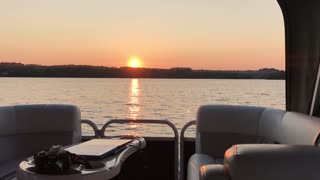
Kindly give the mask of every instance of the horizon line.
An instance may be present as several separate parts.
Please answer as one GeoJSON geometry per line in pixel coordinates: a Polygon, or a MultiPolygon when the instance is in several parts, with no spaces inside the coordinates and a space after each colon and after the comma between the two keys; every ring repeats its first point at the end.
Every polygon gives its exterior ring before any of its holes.
{"type": "Polygon", "coordinates": [[[172,67],[168,68],[164,68],[146,67],[136,67],[122,66],[116,67],[112,66],[98,65],[78,64],[57,64],[53,65],[37,64],[25,64],[20,62],[16,62],[0,61],[0,64],[19,64],[27,66],[29,65],[30,66],[34,65],[37,66],[48,66],[46,67],[53,66],[85,66],[98,67],[115,68],[119,69],[123,68],[138,69],[161,69],[165,70],[167,69],[184,68],[193,70],[198,71],[196,70],[202,71],[200,70],[209,71],[256,71],[266,69],[272,69],[280,71],[286,71],[283,69],[279,69],[272,67],[265,67],[257,69],[248,69],[244,70],[234,69],[193,69],[192,67],[180,66],[172,67]]]}

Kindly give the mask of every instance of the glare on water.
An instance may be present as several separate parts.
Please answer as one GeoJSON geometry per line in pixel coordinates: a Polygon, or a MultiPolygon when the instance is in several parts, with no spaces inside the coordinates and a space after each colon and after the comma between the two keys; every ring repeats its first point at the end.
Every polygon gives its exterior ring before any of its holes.
{"type": "MultiPolygon", "coordinates": [[[[131,79],[131,87],[129,95],[129,115],[128,113],[129,119],[134,120],[138,119],[140,115],[140,109],[139,104],[140,106],[139,97],[139,80],[137,79],[131,79]]],[[[139,124],[135,123],[131,123],[130,126],[132,128],[136,128],[140,126],[139,124]]]]}

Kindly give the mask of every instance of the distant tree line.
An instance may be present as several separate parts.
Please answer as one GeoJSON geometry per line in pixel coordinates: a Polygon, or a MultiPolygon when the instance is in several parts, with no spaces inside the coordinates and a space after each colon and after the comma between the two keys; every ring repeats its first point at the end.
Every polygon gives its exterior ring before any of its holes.
{"type": "Polygon", "coordinates": [[[190,68],[181,67],[168,69],[146,68],[140,68],[120,67],[120,68],[100,66],[76,65],[62,65],[48,66],[16,63],[0,62],[0,77],[75,77],[98,78],[187,78],[210,79],[285,79],[285,71],[279,70],[272,68],[266,68],[258,70],[238,71],[212,70],[193,70],[190,68]]]}

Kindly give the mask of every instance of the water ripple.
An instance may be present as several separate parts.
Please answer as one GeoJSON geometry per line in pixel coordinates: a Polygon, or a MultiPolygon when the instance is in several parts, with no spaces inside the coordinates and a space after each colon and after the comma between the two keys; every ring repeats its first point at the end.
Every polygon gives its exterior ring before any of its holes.
{"type": "MultiPolygon", "coordinates": [[[[261,106],[285,109],[285,81],[281,80],[213,80],[173,79],[95,79],[49,78],[0,78],[0,93],[2,97],[0,100],[1,105],[30,104],[44,104],[48,103],[63,104],[73,104],[80,107],[82,119],[91,119],[100,127],[109,119],[117,118],[146,119],[170,119],[179,129],[187,122],[196,118],[197,109],[200,105],[207,104],[237,104],[261,106]]],[[[172,134],[171,129],[164,127],[155,127],[147,125],[143,125],[133,130],[140,133],[147,133],[155,135],[164,134],[172,134]]],[[[115,133],[119,133],[116,129],[124,133],[128,130],[132,130],[128,125],[112,125],[108,132],[115,133]]],[[[83,132],[90,132],[87,128],[83,132]]]]}

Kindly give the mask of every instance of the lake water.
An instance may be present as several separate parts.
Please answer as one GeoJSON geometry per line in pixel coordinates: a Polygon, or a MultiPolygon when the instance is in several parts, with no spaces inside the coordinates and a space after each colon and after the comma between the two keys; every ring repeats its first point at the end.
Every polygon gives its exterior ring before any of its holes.
{"type": "MultiPolygon", "coordinates": [[[[197,109],[200,105],[209,104],[255,105],[283,109],[285,108],[285,81],[281,80],[232,80],[202,79],[114,79],[60,78],[0,78],[0,105],[33,104],[71,104],[79,106],[81,113],[83,119],[89,119],[93,121],[100,127],[109,119],[119,118],[140,119],[167,119],[171,121],[180,129],[187,122],[195,119],[197,109]]],[[[107,133],[114,134],[123,134],[128,133],[132,134],[157,135],[168,135],[170,129],[160,126],[148,126],[136,124],[128,126],[124,125],[114,125],[107,133]]],[[[85,135],[89,133],[88,126],[83,126],[85,135]]]]}

